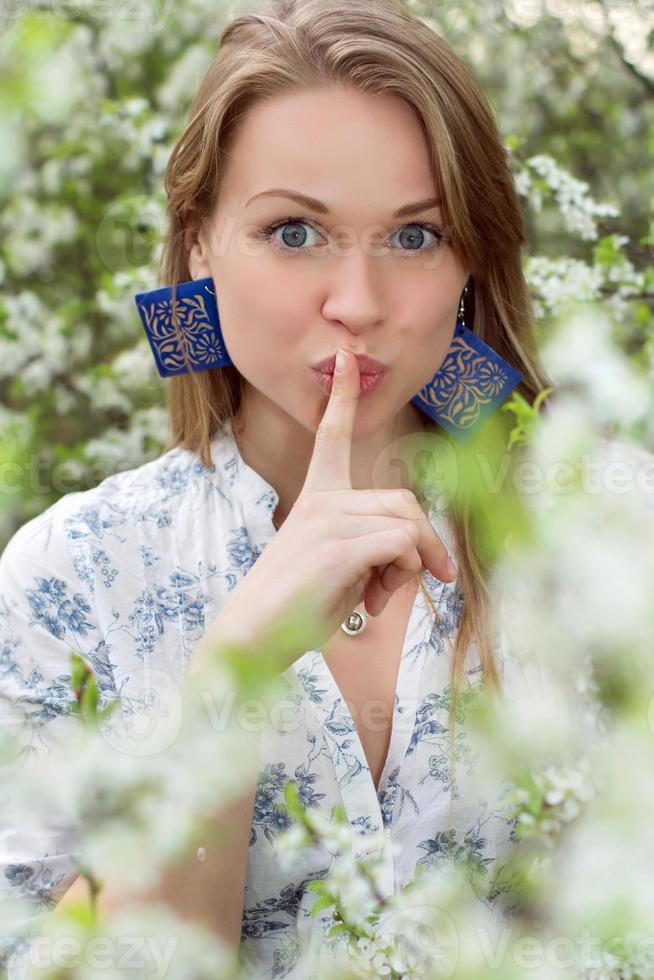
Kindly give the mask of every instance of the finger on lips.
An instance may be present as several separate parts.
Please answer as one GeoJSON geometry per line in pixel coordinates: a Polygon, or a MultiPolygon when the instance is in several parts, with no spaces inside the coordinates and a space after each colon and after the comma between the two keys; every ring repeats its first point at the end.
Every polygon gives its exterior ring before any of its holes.
{"type": "MultiPolygon", "coordinates": [[[[315,438],[314,447],[302,493],[341,490],[352,490],[351,469],[352,435],[358,407],[360,388],[359,363],[348,352],[338,349],[333,382],[326,408],[315,438]]],[[[412,490],[372,490],[358,492],[355,499],[356,512],[369,515],[379,511],[380,505],[389,517],[406,517],[413,521],[419,532],[416,548],[425,567],[442,582],[456,579],[458,573],[449,556],[447,549],[430,522],[412,490]]]]}

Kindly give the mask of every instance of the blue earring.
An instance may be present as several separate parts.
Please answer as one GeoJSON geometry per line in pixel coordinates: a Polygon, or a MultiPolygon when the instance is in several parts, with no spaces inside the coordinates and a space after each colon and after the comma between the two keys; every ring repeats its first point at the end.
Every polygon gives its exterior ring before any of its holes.
{"type": "Polygon", "coordinates": [[[444,360],[433,378],[410,402],[451,433],[461,442],[467,441],[496,410],[524,376],[519,372],[464,324],[464,299],[468,289],[466,285],[461,298],[458,317],[451,345],[444,360]]]}
{"type": "Polygon", "coordinates": [[[221,333],[213,279],[208,277],[178,284],[176,291],[176,311],[180,328],[179,339],[174,328],[172,318],[172,287],[167,286],[136,294],[135,300],[160,376],[166,377],[233,364],[229,356],[221,333]]]}
{"type": "MultiPolygon", "coordinates": [[[[410,402],[461,441],[466,441],[496,409],[522,378],[521,374],[469,329],[464,323],[464,298],[467,292],[467,285],[462,296],[457,322],[451,346],[442,364],[432,379],[410,402]]],[[[181,344],[172,324],[172,287],[163,287],[136,294],[135,300],[160,376],[166,377],[233,364],[221,332],[213,279],[209,277],[177,284],[176,307],[180,329],[181,344]]]]}

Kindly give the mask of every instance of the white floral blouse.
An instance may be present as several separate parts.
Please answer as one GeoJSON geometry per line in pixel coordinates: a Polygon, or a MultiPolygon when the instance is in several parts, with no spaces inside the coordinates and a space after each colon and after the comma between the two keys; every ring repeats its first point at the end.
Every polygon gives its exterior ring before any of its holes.
{"type": "MultiPolygon", "coordinates": [[[[28,717],[32,747],[48,744],[70,701],[69,649],[80,652],[96,671],[103,701],[136,694],[144,663],[182,674],[207,627],[276,532],[271,519],[279,498],[272,486],[243,461],[228,421],[213,439],[211,470],[187,450],[175,449],[135,469],[113,475],[91,490],[68,494],[17,531],[0,558],[0,720],[16,733],[28,717]]],[[[449,764],[449,650],[461,616],[463,597],[456,583],[443,584],[424,569],[422,578],[442,619],[437,624],[418,589],[403,646],[388,756],[376,791],[353,719],[319,649],[307,651],[286,672],[300,724],[268,726],[261,742],[260,772],[250,836],[241,948],[263,978],[288,976],[317,921],[309,914],[315,897],[306,885],[329,870],[318,854],[315,865],[285,872],[276,853],[276,838],[287,825],[282,788],[289,777],[296,781],[304,805],[329,813],[340,802],[353,828],[362,836],[384,831],[382,889],[390,894],[412,878],[417,865],[437,866],[458,857],[487,885],[516,827],[508,819],[493,813],[493,799],[465,800],[452,793],[449,764]],[[448,830],[448,806],[452,803],[452,829],[448,830]]],[[[22,894],[43,911],[60,899],[76,876],[71,859],[75,842],[53,822],[50,838],[36,844],[16,826],[0,826],[0,892],[22,894]]],[[[461,735],[456,747],[457,769],[473,770],[476,759],[461,735]]],[[[475,647],[471,644],[465,668],[473,689],[482,673],[475,647]]],[[[451,533],[443,514],[432,509],[429,519],[448,545],[451,533]]]]}

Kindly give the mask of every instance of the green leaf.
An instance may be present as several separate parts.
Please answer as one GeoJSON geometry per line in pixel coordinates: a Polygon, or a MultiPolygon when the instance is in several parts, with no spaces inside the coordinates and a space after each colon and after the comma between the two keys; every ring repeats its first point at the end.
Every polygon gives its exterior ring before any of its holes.
{"type": "Polygon", "coordinates": [[[331,818],[336,824],[343,825],[347,823],[347,815],[343,804],[339,803],[334,805],[332,812],[331,818]]]}
{"type": "Polygon", "coordinates": [[[335,899],[327,895],[318,898],[313,904],[311,910],[311,916],[316,917],[319,912],[335,905],[335,899]]]}
{"type": "Polygon", "coordinates": [[[100,691],[95,673],[86,661],[75,652],[71,650],[71,686],[75,694],[75,699],[70,705],[70,713],[79,717],[83,724],[93,727],[97,727],[111,715],[121,702],[120,696],[99,709],[100,691]]]}
{"type": "Polygon", "coordinates": [[[80,692],[84,679],[89,669],[85,660],[75,652],[71,650],[71,686],[76,693],[80,692]]]}
{"type": "Polygon", "coordinates": [[[81,712],[83,720],[90,725],[95,724],[97,719],[96,714],[97,706],[99,698],[99,689],[95,677],[92,673],[88,678],[81,695],[81,712]]]}
{"type": "Polygon", "coordinates": [[[118,707],[120,704],[122,699],[118,697],[112,701],[107,703],[104,707],[100,708],[97,713],[97,717],[99,721],[104,721],[108,719],[118,707]]]}
{"type": "Polygon", "coordinates": [[[283,793],[285,801],[291,806],[300,804],[300,797],[298,788],[296,782],[290,779],[285,782],[283,793]]]}

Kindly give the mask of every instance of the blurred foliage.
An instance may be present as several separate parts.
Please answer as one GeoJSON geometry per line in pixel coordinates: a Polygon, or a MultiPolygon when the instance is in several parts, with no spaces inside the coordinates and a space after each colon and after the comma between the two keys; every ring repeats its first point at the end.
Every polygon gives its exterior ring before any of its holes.
{"type": "MultiPolygon", "coordinates": [[[[134,307],[133,293],[156,285],[154,272],[164,230],[163,171],[199,82],[214,55],[223,25],[254,4],[190,0],[183,4],[106,4],[9,0],[0,13],[0,109],[4,138],[0,144],[0,454],[3,476],[0,510],[0,547],[20,525],[66,493],[91,487],[113,472],[134,467],[159,455],[168,436],[163,390],[134,307]]],[[[512,160],[527,219],[530,247],[524,265],[537,302],[539,332],[546,335],[551,316],[567,298],[603,299],[614,314],[618,344],[641,369],[651,370],[654,354],[652,303],[654,296],[651,154],[654,147],[654,58],[647,46],[653,15],[637,2],[558,3],[482,0],[454,5],[434,0],[409,0],[409,7],[441,33],[476,72],[490,98],[512,160]]]]}

